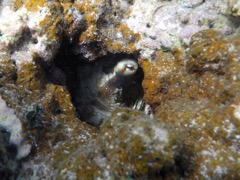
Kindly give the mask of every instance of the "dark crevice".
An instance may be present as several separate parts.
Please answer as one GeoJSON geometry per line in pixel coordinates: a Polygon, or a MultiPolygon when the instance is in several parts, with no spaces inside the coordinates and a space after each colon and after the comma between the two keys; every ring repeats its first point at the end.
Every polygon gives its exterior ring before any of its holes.
{"type": "MultiPolygon", "coordinates": [[[[52,62],[44,65],[45,74],[48,82],[66,87],[69,91],[72,97],[72,101],[75,106],[78,113],[78,117],[82,120],[86,121],[98,127],[104,119],[108,116],[115,106],[119,104],[130,108],[135,107],[136,101],[142,100],[143,94],[142,82],[143,78],[143,72],[139,65],[135,75],[125,76],[117,74],[110,80],[106,80],[109,74],[113,73],[115,66],[123,59],[129,59],[137,63],[138,53],[130,54],[118,53],[114,54],[110,53],[94,60],[95,61],[90,61],[82,56],[71,53],[71,45],[67,44],[62,46],[52,62]],[[100,119],[98,124],[94,124],[95,118],[100,119]],[[103,80],[103,88],[102,90],[99,84],[103,80]]],[[[93,51],[99,51],[99,46],[93,43],[92,46],[93,51]]],[[[61,113],[60,111],[55,113],[61,113]]]]}

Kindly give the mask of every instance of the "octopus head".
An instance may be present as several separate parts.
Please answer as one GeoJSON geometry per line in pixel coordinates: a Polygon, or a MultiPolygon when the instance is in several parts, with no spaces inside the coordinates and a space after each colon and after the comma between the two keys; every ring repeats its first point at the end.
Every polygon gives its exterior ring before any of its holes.
{"type": "Polygon", "coordinates": [[[124,76],[128,76],[132,75],[136,73],[138,69],[138,65],[137,62],[133,61],[135,60],[128,59],[124,59],[120,61],[119,61],[115,67],[114,68],[114,72],[118,74],[120,74],[124,76]]]}

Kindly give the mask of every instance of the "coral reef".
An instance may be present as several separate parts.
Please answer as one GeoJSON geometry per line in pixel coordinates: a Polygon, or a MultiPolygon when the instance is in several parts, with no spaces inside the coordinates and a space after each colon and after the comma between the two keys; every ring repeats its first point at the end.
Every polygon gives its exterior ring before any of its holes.
{"type": "Polygon", "coordinates": [[[212,30],[204,30],[192,36],[189,50],[186,54],[185,63],[181,63],[181,57],[175,52],[156,52],[153,57],[152,63],[145,60],[141,63],[145,73],[144,86],[146,101],[154,107],[155,116],[161,119],[161,121],[170,123],[177,130],[181,130],[188,133],[183,141],[184,151],[181,157],[189,157],[180,161],[185,166],[188,171],[184,172],[185,176],[190,179],[196,177],[207,179],[215,178],[216,179],[237,179],[240,177],[239,170],[239,150],[240,146],[239,139],[239,132],[240,122],[238,118],[239,88],[239,45],[240,39],[239,35],[235,36],[225,37],[219,32],[212,30]]]}
{"type": "Polygon", "coordinates": [[[177,131],[173,132],[171,126],[167,124],[155,121],[142,113],[128,109],[116,109],[110,118],[103,123],[98,137],[94,143],[79,149],[70,155],[68,159],[62,161],[58,166],[57,175],[57,179],[65,179],[71,177],[75,179],[83,178],[84,179],[99,178],[104,179],[111,178],[116,179],[120,178],[143,177],[147,178],[147,174],[154,173],[154,171],[158,171],[166,167],[170,168],[175,166],[174,161],[178,154],[181,146],[179,133],[177,131]]]}
{"type": "Polygon", "coordinates": [[[182,178],[191,179],[239,179],[240,125],[240,75],[240,37],[239,2],[235,0],[214,0],[210,1],[198,0],[134,0],[112,1],[100,0],[0,0],[0,156],[0,177],[24,179],[76,179],[84,177],[94,179],[120,178],[130,179],[147,178],[170,179],[182,178]],[[77,68],[83,75],[85,65],[92,63],[96,65],[98,60],[105,65],[125,56],[135,58],[143,69],[144,77],[142,85],[144,93],[144,102],[148,104],[150,117],[142,113],[128,109],[117,108],[108,120],[98,129],[82,121],[77,114],[72,91],[77,87],[77,68]]]}
{"type": "MultiPolygon", "coordinates": [[[[49,161],[53,152],[53,148],[71,139],[72,143],[76,141],[80,142],[75,144],[71,147],[87,144],[93,138],[97,132],[94,128],[76,118],[76,113],[71,101],[71,97],[67,89],[62,86],[51,84],[45,74],[45,67],[52,62],[52,60],[60,46],[63,36],[62,27],[63,23],[61,6],[60,2],[35,1],[37,2],[25,1],[21,5],[19,1],[15,1],[15,4],[8,4],[1,8],[0,37],[0,57],[1,67],[0,72],[1,76],[0,80],[1,86],[0,90],[2,99],[5,101],[1,102],[4,109],[1,109],[2,115],[7,117],[5,125],[1,123],[1,126],[11,133],[12,138],[18,131],[12,130],[19,124],[20,131],[17,137],[21,139],[19,147],[17,152],[22,156],[17,156],[11,160],[21,159],[21,164],[22,170],[17,171],[20,177],[44,178],[50,170],[49,161]],[[11,119],[13,110],[8,110],[6,103],[15,110],[16,117],[14,119],[19,123],[12,127],[13,120],[11,119]],[[30,145],[31,151],[29,155],[30,148],[26,145],[30,145]],[[8,20],[10,16],[13,20],[8,20]],[[22,146],[21,142],[25,142],[22,146]]],[[[13,144],[13,141],[8,142],[13,144]]]]}
{"type": "Polygon", "coordinates": [[[89,60],[92,60],[96,58],[106,54],[110,52],[115,53],[121,52],[122,53],[132,53],[136,51],[135,43],[140,39],[139,33],[132,32],[126,24],[122,22],[122,19],[127,12],[131,2],[130,1],[118,2],[120,3],[102,0],[98,0],[94,3],[88,0],[84,1],[79,0],[74,2],[76,8],[80,9],[80,12],[84,12],[84,18],[86,26],[85,30],[81,33],[78,39],[77,43],[74,47],[74,53],[78,54],[83,56],[89,60]]]}
{"type": "Polygon", "coordinates": [[[141,50],[142,57],[150,59],[150,54],[156,49],[169,49],[174,50],[175,48],[179,48],[183,45],[189,45],[189,42],[192,35],[201,30],[212,28],[216,29],[227,35],[235,33],[239,28],[239,19],[235,15],[239,10],[237,1],[227,0],[214,0],[210,1],[196,0],[174,0],[170,1],[146,0],[135,0],[129,15],[124,20],[131,30],[140,34],[143,38],[136,44],[137,48],[141,50]]]}

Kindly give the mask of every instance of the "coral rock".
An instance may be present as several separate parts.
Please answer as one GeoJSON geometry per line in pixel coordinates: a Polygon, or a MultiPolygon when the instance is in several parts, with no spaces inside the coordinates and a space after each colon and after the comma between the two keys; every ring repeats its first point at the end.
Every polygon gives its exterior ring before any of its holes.
{"type": "Polygon", "coordinates": [[[148,177],[153,173],[161,170],[165,167],[174,167],[174,158],[178,155],[181,145],[180,141],[181,137],[178,132],[173,130],[168,124],[158,122],[139,112],[128,109],[116,109],[112,114],[111,118],[102,124],[100,133],[95,143],[91,144],[84,148],[79,149],[62,162],[61,166],[59,166],[57,171],[58,177],[63,179],[71,177],[74,179],[81,178],[87,179],[90,178],[106,178],[135,177],[133,176],[148,177]]]}

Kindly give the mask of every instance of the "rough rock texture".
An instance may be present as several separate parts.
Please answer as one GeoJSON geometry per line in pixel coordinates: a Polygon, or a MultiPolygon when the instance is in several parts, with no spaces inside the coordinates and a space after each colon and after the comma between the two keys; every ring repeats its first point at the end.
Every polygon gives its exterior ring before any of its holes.
{"type": "Polygon", "coordinates": [[[239,10],[239,2],[236,0],[213,0],[209,1],[197,0],[174,0],[170,1],[158,0],[135,0],[129,15],[124,21],[130,28],[132,30],[141,34],[142,38],[137,44],[138,49],[140,49],[143,57],[146,58],[150,58],[151,53],[156,49],[173,49],[188,45],[192,35],[201,30],[212,28],[216,29],[227,35],[235,33],[239,28],[239,19],[237,13],[239,10]]]}
{"type": "Polygon", "coordinates": [[[1,0],[0,11],[0,113],[0,126],[8,135],[0,136],[1,144],[0,149],[3,159],[0,159],[0,172],[8,172],[3,176],[35,179],[59,178],[75,178],[89,175],[89,178],[105,177],[137,179],[138,177],[148,178],[225,179],[239,179],[240,123],[239,65],[240,61],[240,31],[239,27],[240,6],[238,0],[213,0],[209,1],[197,0],[134,0],[111,1],[101,0],[1,0]],[[116,54],[114,53],[131,55],[138,58],[144,72],[143,90],[145,102],[151,106],[155,120],[152,120],[140,113],[118,110],[122,113],[119,119],[117,111],[99,130],[81,121],[77,118],[68,87],[76,87],[71,68],[86,61],[91,61],[116,54]],[[13,155],[8,151],[15,144],[17,153],[13,155]],[[14,118],[16,122],[15,126],[11,126],[14,118]],[[16,126],[19,131],[13,131],[16,126]],[[124,122],[124,118],[130,119],[124,122]]]}
{"type": "Polygon", "coordinates": [[[0,174],[2,179],[14,179],[17,177],[18,173],[19,164],[15,159],[17,152],[16,147],[15,147],[9,143],[10,135],[9,133],[1,128],[0,131],[0,144],[1,142],[0,151],[0,174]]]}
{"type": "Polygon", "coordinates": [[[86,179],[97,178],[106,179],[111,178],[116,179],[120,178],[143,177],[147,178],[149,174],[164,168],[165,167],[169,167],[169,172],[163,172],[166,173],[170,173],[170,167],[174,168],[174,161],[178,154],[181,146],[179,133],[177,131],[171,132],[174,130],[168,124],[162,123],[150,118],[142,113],[128,109],[116,109],[112,114],[111,118],[105,121],[101,127],[101,130],[97,139],[96,142],[78,150],[70,155],[68,159],[59,164],[58,163],[57,179],[65,179],[70,177],[74,177],[86,179]]]}
{"type": "Polygon", "coordinates": [[[20,120],[18,119],[14,113],[14,110],[8,107],[7,106],[5,102],[0,98],[0,122],[1,128],[5,129],[10,135],[9,139],[9,143],[11,144],[17,148],[17,154],[16,158],[19,159],[26,157],[29,153],[31,149],[31,145],[26,142],[24,142],[25,133],[23,131],[22,124],[20,120]]]}
{"type": "Polygon", "coordinates": [[[197,177],[207,179],[237,179],[240,177],[239,166],[240,147],[239,138],[240,133],[239,108],[239,68],[240,36],[230,37],[224,37],[221,33],[211,30],[206,30],[193,35],[190,44],[190,48],[184,59],[185,63],[183,65],[180,56],[174,52],[156,52],[154,58],[154,63],[143,60],[142,65],[146,77],[143,84],[145,91],[145,100],[155,108],[156,116],[160,118],[164,121],[174,125],[175,129],[182,130],[188,134],[183,142],[186,149],[182,156],[188,157],[183,164],[189,167],[190,171],[185,172],[186,177],[191,178],[197,177]],[[170,63],[166,62],[173,61],[170,63]]]}
{"type": "MultiPolygon", "coordinates": [[[[1,67],[0,71],[1,97],[6,101],[7,105],[15,109],[16,116],[20,119],[24,134],[18,139],[31,144],[31,152],[28,157],[22,160],[22,171],[20,171],[20,177],[44,178],[51,169],[49,163],[54,147],[59,146],[66,141],[71,140],[72,143],[78,141],[71,147],[87,144],[89,140],[93,138],[97,132],[94,128],[76,118],[76,114],[71,101],[71,96],[65,87],[56,85],[50,83],[45,74],[44,67],[51,62],[61,44],[61,40],[63,36],[62,27],[63,22],[62,15],[62,7],[60,2],[34,1],[25,1],[22,5],[18,0],[1,7],[1,13],[0,30],[1,34],[0,39],[1,43],[0,48],[0,55],[1,67]]],[[[1,124],[6,130],[10,130],[2,123],[1,124]]],[[[9,115],[8,119],[11,119],[9,115]]]]}

